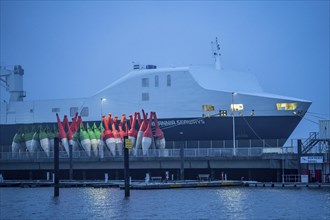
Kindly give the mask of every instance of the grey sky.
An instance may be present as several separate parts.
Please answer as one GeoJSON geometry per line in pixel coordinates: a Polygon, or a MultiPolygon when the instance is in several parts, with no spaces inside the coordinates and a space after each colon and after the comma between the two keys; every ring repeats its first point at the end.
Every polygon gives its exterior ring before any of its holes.
{"type": "MultiPolygon", "coordinates": [[[[2,66],[22,65],[25,70],[24,81],[24,88],[27,92],[26,100],[83,97],[90,96],[131,70],[133,61],[143,64],[154,64],[161,67],[212,64],[212,60],[210,43],[217,35],[221,43],[222,63],[223,68],[251,72],[255,74],[263,88],[267,92],[309,100],[313,102],[310,112],[318,113],[318,116],[329,118],[329,86],[330,82],[329,71],[329,1],[291,1],[287,2],[267,1],[241,1],[180,2],[176,1],[164,2],[78,1],[1,1],[0,60],[2,66]]],[[[293,138],[307,136],[309,131],[314,131],[318,129],[316,124],[303,120],[292,136],[293,138]]],[[[317,121],[310,113],[305,118],[317,121]]]]}

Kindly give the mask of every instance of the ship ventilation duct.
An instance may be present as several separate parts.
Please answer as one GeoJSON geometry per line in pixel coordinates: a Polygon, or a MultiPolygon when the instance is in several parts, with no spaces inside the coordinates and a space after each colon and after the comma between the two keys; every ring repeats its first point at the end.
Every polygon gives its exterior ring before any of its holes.
{"type": "Polygon", "coordinates": [[[26,93],[23,89],[23,80],[24,70],[20,65],[16,65],[13,70],[1,69],[0,76],[1,76],[1,80],[5,83],[6,89],[9,93],[10,94],[9,101],[23,101],[23,98],[26,97],[26,93]]]}

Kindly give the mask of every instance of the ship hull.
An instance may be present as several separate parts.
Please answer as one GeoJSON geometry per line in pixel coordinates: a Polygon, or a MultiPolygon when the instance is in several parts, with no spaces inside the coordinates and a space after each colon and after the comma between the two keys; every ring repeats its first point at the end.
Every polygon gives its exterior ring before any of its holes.
{"type": "MultiPolygon", "coordinates": [[[[159,119],[159,127],[163,130],[167,143],[174,141],[188,141],[201,140],[199,141],[214,140],[225,141],[225,145],[232,146],[233,134],[233,117],[228,116],[226,117],[194,118],[175,118],[159,119]]],[[[235,138],[239,145],[247,145],[250,139],[253,143],[262,142],[268,146],[276,147],[283,146],[283,145],[289,137],[302,118],[298,116],[238,116],[234,118],[235,126],[235,138]]],[[[29,128],[37,125],[53,127],[53,123],[40,123],[36,124],[1,124],[0,127],[0,146],[11,145],[13,138],[18,130],[21,128],[29,128]]],[[[90,121],[89,123],[99,123],[101,121],[90,121]]],[[[225,147],[221,142],[221,147],[225,147]]],[[[249,145],[252,145],[250,140],[249,145]]]]}

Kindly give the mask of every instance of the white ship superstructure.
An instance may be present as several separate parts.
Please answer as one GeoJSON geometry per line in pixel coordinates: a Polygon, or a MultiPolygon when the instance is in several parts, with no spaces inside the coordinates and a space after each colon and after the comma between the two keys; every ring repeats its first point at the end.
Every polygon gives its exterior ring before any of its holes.
{"type": "Polygon", "coordinates": [[[6,141],[2,135],[1,144],[9,144],[19,126],[33,125],[56,122],[56,113],[72,118],[77,111],[81,116],[84,122],[101,122],[101,116],[109,113],[120,116],[124,114],[129,115],[142,109],[148,112],[152,111],[157,112],[160,128],[169,128],[164,130],[167,140],[176,140],[178,134],[182,132],[181,138],[188,140],[197,139],[232,140],[234,127],[236,140],[255,139],[281,140],[279,146],[283,144],[293,131],[310,106],[310,101],[265,93],[253,74],[221,69],[219,48],[216,41],[213,53],[215,57],[215,66],[195,66],[164,68],[158,68],[154,65],[141,66],[135,64],[132,71],[95,94],[86,98],[47,100],[23,101],[25,94],[21,83],[24,72],[19,65],[12,71],[1,69],[2,84],[6,84],[10,96],[9,100],[1,101],[1,131],[6,134],[6,141]]]}

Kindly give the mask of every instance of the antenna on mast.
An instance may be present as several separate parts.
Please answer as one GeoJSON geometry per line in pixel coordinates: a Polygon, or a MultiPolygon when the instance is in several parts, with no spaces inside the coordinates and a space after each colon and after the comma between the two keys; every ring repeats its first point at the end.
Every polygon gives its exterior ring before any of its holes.
{"type": "Polygon", "coordinates": [[[211,41],[212,50],[214,59],[215,59],[215,66],[217,70],[221,70],[221,66],[220,57],[221,55],[220,50],[220,46],[218,42],[218,39],[217,36],[215,42],[211,41]]]}

